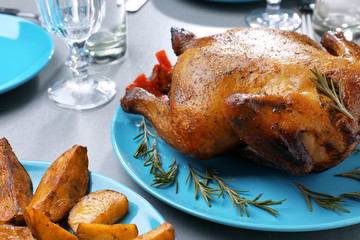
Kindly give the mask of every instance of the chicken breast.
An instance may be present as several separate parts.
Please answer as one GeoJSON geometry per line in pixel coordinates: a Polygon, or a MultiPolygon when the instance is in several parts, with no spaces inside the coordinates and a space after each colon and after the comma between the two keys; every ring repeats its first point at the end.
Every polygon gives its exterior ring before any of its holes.
{"type": "Polygon", "coordinates": [[[275,167],[283,169],[294,175],[305,175],[312,171],[322,171],[337,165],[351,153],[360,140],[358,131],[360,98],[360,50],[356,44],[346,41],[340,33],[326,33],[322,43],[329,53],[323,51],[318,44],[306,36],[294,32],[260,28],[249,28],[235,29],[219,34],[198,39],[194,34],[183,29],[172,28],[172,43],[175,54],[179,56],[173,72],[170,91],[168,95],[169,100],[160,99],[140,88],[131,88],[121,101],[124,111],[143,115],[148,119],[159,136],[171,146],[186,155],[195,158],[208,159],[236,148],[242,152],[238,159],[246,158],[275,167]],[[315,66],[329,81],[333,80],[336,90],[342,93],[343,102],[353,119],[338,111],[330,105],[333,101],[318,89],[310,79],[315,77],[311,71],[315,66]]]}

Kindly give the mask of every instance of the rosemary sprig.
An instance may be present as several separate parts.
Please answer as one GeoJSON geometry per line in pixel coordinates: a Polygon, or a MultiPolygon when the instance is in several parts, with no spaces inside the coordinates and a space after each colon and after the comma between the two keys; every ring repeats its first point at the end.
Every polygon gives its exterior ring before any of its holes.
{"type": "Polygon", "coordinates": [[[310,198],[314,200],[319,206],[336,211],[336,212],[340,210],[344,211],[349,213],[350,211],[340,206],[339,205],[344,202],[342,196],[340,196],[336,197],[329,194],[327,194],[316,192],[311,190],[307,187],[295,182],[293,183],[300,189],[304,196],[308,206],[309,210],[312,211],[312,207],[311,205],[310,198]]]}
{"type": "Polygon", "coordinates": [[[360,199],[360,192],[352,192],[354,193],[349,193],[341,194],[340,197],[347,198],[351,198],[360,199]]]}
{"type": "Polygon", "coordinates": [[[215,180],[215,181],[219,187],[220,191],[219,197],[222,196],[224,197],[224,192],[226,192],[230,197],[232,201],[233,207],[237,206],[236,207],[241,217],[243,211],[248,218],[249,216],[246,210],[248,204],[252,204],[254,206],[262,209],[266,211],[276,217],[278,212],[278,211],[268,206],[273,205],[280,204],[287,199],[279,201],[273,201],[270,199],[262,201],[258,201],[262,194],[258,195],[255,199],[251,200],[244,198],[239,195],[244,192],[249,192],[247,191],[243,191],[232,188],[225,183],[227,181],[236,181],[231,179],[225,179],[219,176],[219,173],[214,169],[207,167],[206,171],[208,178],[215,180]]]}
{"type": "Polygon", "coordinates": [[[148,130],[146,122],[144,117],[143,116],[138,130],[142,132],[133,139],[135,140],[141,137],[142,137],[141,141],[136,151],[133,156],[136,158],[141,157],[143,157],[147,155],[149,151],[148,142],[149,135],[150,136],[156,138],[157,136],[152,133],[148,130]]]}
{"type": "Polygon", "coordinates": [[[151,133],[147,128],[147,124],[144,117],[143,117],[139,127],[139,131],[143,131],[139,135],[134,138],[134,140],[138,139],[138,138],[142,137],[140,144],[137,149],[133,156],[136,158],[144,158],[145,160],[144,166],[151,166],[150,173],[154,175],[155,179],[153,181],[152,185],[158,188],[171,184],[175,182],[176,188],[176,193],[178,193],[178,188],[177,173],[178,169],[175,158],[173,162],[169,167],[169,171],[167,173],[162,167],[162,163],[157,147],[156,135],[151,133]],[[149,136],[154,138],[153,143],[151,149],[149,149],[149,144],[148,140],[149,136]]]}
{"type": "Polygon", "coordinates": [[[219,194],[215,192],[220,190],[209,186],[208,185],[208,180],[207,182],[208,177],[203,175],[197,171],[196,171],[194,167],[189,163],[188,165],[189,167],[189,174],[186,180],[185,185],[187,185],[188,180],[192,177],[194,184],[195,190],[195,194],[194,198],[198,200],[198,192],[200,191],[201,194],[209,207],[211,207],[210,201],[214,199],[210,196],[213,195],[219,195],[219,194]]]}
{"type": "Polygon", "coordinates": [[[177,175],[178,167],[176,163],[176,159],[174,157],[174,160],[172,164],[168,167],[170,168],[168,172],[160,173],[154,173],[155,178],[152,183],[151,186],[156,186],[154,187],[160,188],[167,185],[172,183],[175,182],[176,189],[176,193],[178,193],[178,186],[177,175]]]}
{"type": "Polygon", "coordinates": [[[156,172],[156,171],[160,171],[163,174],[165,174],[165,172],[162,167],[162,163],[157,147],[157,143],[156,138],[154,138],[152,148],[146,152],[144,152],[148,157],[145,161],[144,166],[151,166],[150,172],[153,174],[157,173],[156,172]]]}
{"type": "Polygon", "coordinates": [[[360,168],[358,168],[355,170],[350,172],[339,174],[334,175],[336,176],[349,178],[360,181],[360,177],[357,176],[360,175],[360,168]]]}
{"type": "Polygon", "coordinates": [[[253,199],[250,203],[256,207],[260,208],[266,211],[276,217],[277,217],[277,215],[278,211],[268,206],[280,204],[286,200],[287,199],[285,199],[278,201],[272,201],[272,199],[270,199],[262,201],[258,201],[258,200],[262,195],[263,194],[259,194],[254,200],[253,199]]]}
{"type": "Polygon", "coordinates": [[[235,181],[231,179],[225,179],[219,176],[218,172],[214,169],[207,167],[206,168],[206,181],[207,179],[206,185],[212,178],[216,182],[219,187],[220,192],[219,197],[223,197],[224,199],[224,192],[226,192],[230,197],[234,208],[235,207],[236,207],[241,217],[243,215],[243,211],[247,217],[249,216],[246,210],[248,200],[241,197],[240,198],[240,194],[248,191],[243,191],[235,189],[232,188],[225,184],[225,181],[235,181]]]}
{"type": "Polygon", "coordinates": [[[351,114],[345,107],[343,100],[341,89],[342,87],[342,81],[340,80],[338,89],[339,95],[336,91],[333,80],[331,78],[330,80],[331,86],[329,85],[325,75],[321,75],[317,68],[315,66],[314,69],[310,69],[311,72],[315,75],[317,79],[313,78],[309,79],[314,82],[317,88],[330,98],[336,103],[336,105],[328,101],[326,102],[340,112],[344,114],[353,120],[354,120],[354,118],[351,114]]]}

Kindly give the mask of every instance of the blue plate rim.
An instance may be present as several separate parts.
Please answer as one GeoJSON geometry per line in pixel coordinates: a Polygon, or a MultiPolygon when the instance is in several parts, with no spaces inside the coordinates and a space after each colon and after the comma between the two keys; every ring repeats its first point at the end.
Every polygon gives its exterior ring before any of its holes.
{"type": "Polygon", "coordinates": [[[24,72],[17,75],[14,79],[9,79],[6,83],[0,84],[0,94],[2,94],[20,86],[30,80],[40,72],[50,61],[54,54],[54,44],[53,40],[48,32],[44,29],[38,25],[28,20],[19,17],[0,13],[0,17],[4,17],[13,20],[17,22],[24,22],[30,26],[38,29],[44,33],[43,36],[46,40],[49,45],[49,48],[47,54],[44,54],[42,58],[35,60],[36,64],[31,64],[31,67],[24,72]]]}

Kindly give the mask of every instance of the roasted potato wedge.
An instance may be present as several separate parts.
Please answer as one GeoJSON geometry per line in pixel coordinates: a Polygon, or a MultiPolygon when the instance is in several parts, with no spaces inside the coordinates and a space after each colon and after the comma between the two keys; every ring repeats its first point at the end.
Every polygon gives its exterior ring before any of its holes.
{"type": "Polygon", "coordinates": [[[30,202],[33,196],[32,189],[32,182],[28,174],[25,169],[18,160],[11,147],[7,140],[3,137],[0,141],[0,223],[13,223],[17,225],[21,225],[25,223],[24,220],[23,213],[30,202]]]}
{"type": "Polygon", "coordinates": [[[158,227],[148,232],[133,239],[134,240],[174,240],[175,238],[175,231],[173,227],[170,223],[166,222],[164,223],[158,227]]]}
{"type": "Polygon", "coordinates": [[[6,224],[2,224],[1,226],[0,224],[0,239],[5,240],[35,240],[29,228],[27,227],[10,225],[6,224]]]}
{"type": "Polygon", "coordinates": [[[44,213],[53,222],[57,222],[67,216],[72,207],[77,203],[77,201],[85,195],[87,191],[89,181],[88,160],[87,151],[86,147],[75,145],[64,153],[54,162],[51,165],[42,178],[37,188],[33,198],[28,207],[37,209],[44,213]]]}
{"type": "Polygon", "coordinates": [[[128,212],[129,206],[128,199],[124,194],[111,190],[101,190],[90,193],[84,197],[74,206],[70,212],[68,220],[69,225],[74,232],[77,233],[77,226],[81,223],[93,223],[108,224],[112,224],[116,222],[120,219],[128,212]]]}
{"type": "Polygon", "coordinates": [[[29,227],[36,238],[38,240],[78,240],[78,238],[74,235],[57,224],[54,223],[50,221],[50,220],[44,213],[37,209],[33,208],[28,208],[25,214],[26,221],[29,227]]]}
{"type": "Polygon", "coordinates": [[[138,236],[138,230],[136,224],[116,224],[112,225],[88,223],[80,223],[78,226],[76,236],[81,240],[130,240],[138,236]]]}

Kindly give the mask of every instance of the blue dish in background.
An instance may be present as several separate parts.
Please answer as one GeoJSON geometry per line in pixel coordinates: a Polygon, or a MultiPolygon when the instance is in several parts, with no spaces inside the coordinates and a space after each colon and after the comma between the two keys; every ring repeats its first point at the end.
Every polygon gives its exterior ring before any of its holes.
{"type": "Polygon", "coordinates": [[[54,44],[50,35],[41,27],[31,22],[21,18],[9,15],[0,14],[0,76],[0,94],[8,91],[19,86],[32,78],[48,63],[52,56],[54,51],[54,44]]]}
{"type": "MultiPolygon", "coordinates": [[[[136,224],[140,235],[141,235],[159,226],[166,221],[163,218],[152,205],[139,195],[130,189],[119,183],[111,179],[97,173],[90,171],[90,175],[89,192],[93,192],[99,190],[109,189],[125,194],[129,201],[129,211],[125,217],[121,219],[121,223],[132,223],[136,224]]],[[[50,166],[52,162],[36,161],[22,160],[21,163],[29,174],[33,184],[33,189],[35,191],[41,179],[45,172],[50,166]]]]}
{"type": "Polygon", "coordinates": [[[232,3],[241,3],[254,2],[265,1],[263,0],[207,0],[205,1],[217,2],[232,3]]]}
{"type": "Polygon", "coordinates": [[[242,228],[269,231],[294,232],[322,230],[342,227],[360,223],[360,202],[348,199],[342,206],[351,211],[351,213],[331,211],[320,207],[312,201],[313,211],[309,211],[305,200],[301,192],[292,182],[297,182],[306,186],[315,191],[331,194],[337,196],[343,193],[359,192],[359,182],[352,179],[337,177],[333,175],[352,171],[360,167],[359,159],[360,153],[354,152],[338,166],[324,172],[303,177],[299,176],[292,176],[283,171],[267,167],[240,159],[235,155],[227,154],[207,161],[188,158],[167,145],[164,141],[158,138],[157,145],[166,172],[175,157],[179,168],[178,177],[179,193],[175,194],[175,185],[162,188],[157,188],[150,186],[154,178],[150,171],[150,167],[143,166],[144,160],[132,157],[140,142],[132,139],[139,134],[138,127],[141,120],[141,116],[124,113],[120,105],[113,117],[111,134],[113,147],[117,157],[124,168],[137,183],[152,195],[173,207],[200,218],[226,225],[242,228]],[[224,199],[213,195],[212,207],[208,206],[200,194],[198,199],[194,199],[194,188],[192,180],[185,186],[185,182],[189,172],[188,162],[194,165],[199,172],[205,173],[204,168],[205,164],[219,172],[221,177],[228,179],[237,179],[227,184],[237,189],[250,191],[241,195],[250,200],[263,193],[261,200],[271,199],[275,201],[286,199],[282,204],[273,206],[278,212],[278,216],[274,217],[261,209],[250,206],[248,208],[249,217],[241,216],[233,206],[229,196],[225,195],[224,199]]]}

